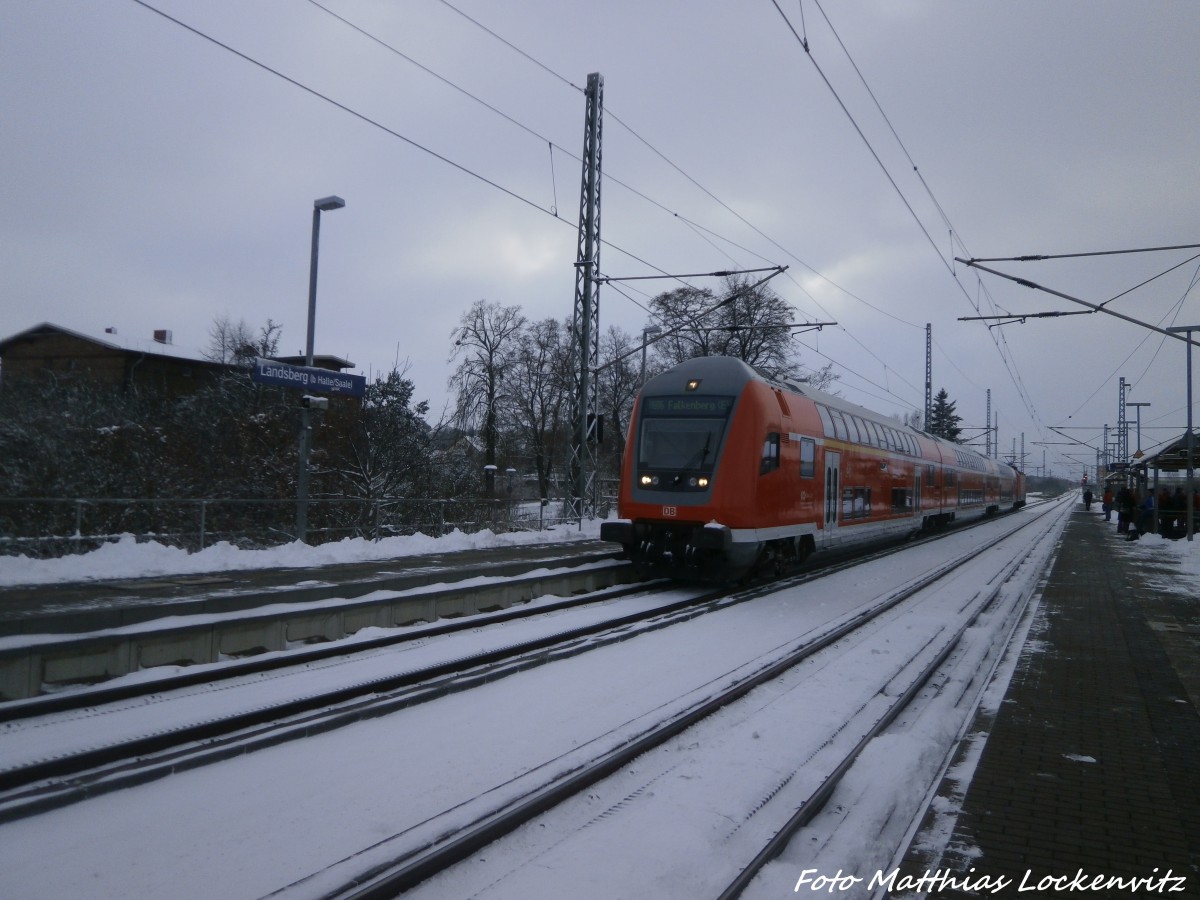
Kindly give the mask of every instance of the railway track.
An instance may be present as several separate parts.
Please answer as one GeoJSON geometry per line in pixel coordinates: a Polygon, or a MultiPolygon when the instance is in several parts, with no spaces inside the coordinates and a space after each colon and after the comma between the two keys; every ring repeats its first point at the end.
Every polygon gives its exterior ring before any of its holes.
{"type": "Polygon", "coordinates": [[[664,627],[681,616],[699,615],[698,603],[724,594],[700,589],[668,592],[666,596],[645,598],[651,584],[621,587],[486,615],[476,619],[442,622],[344,646],[322,647],[272,660],[249,660],[208,673],[186,673],[144,685],[125,685],[97,693],[51,696],[39,703],[23,705],[0,719],[0,822],[184,770],[336,728],[465,689],[548,660],[635,636],[641,630],[664,627]],[[514,641],[485,627],[535,619],[546,622],[531,635],[514,641]],[[472,631],[477,639],[458,640],[452,649],[421,653],[433,640],[472,631]],[[581,624],[561,625],[554,614],[588,608],[598,611],[581,624]],[[144,726],[147,705],[163,709],[151,733],[144,726]],[[213,696],[220,697],[221,709],[213,712],[213,696]]]}
{"type": "MultiPolygon", "coordinates": [[[[694,619],[776,593],[818,583],[850,567],[841,565],[735,593],[693,591],[682,597],[634,600],[645,608],[623,613],[619,620],[605,613],[586,625],[552,629],[536,640],[502,642],[486,651],[474,647],[434,666],[411,665],[382,679],[355,678],[345,697],[326,689],[307,698],[301,707],[276,706],[229,712],[179,729],[161,728],[155,735],[135,735],[131,741],[109,741],[100,759],[95,748],[0,771],[9,788],[0,800],[0,819],[13,818],[211,762],[376,717],[555,661],[616,644],[686,619],[694,619]]],[[[533,818],[554,813],[608,778],[619,777],[632,760],[645,758],[690,729],[701,727],[755,689],[845,651],[843,644],[922,603],[917,597],[981,554],[976,548],[899,588],[887,591],[819,629],[724,674],[721,685],[706,684],[663,709],[632,719],[622,728],[581,743],[579,748],[535,767],[509,784],[400,831],[368,852],[352,854],[282,889],[283,895],[381,897],[418,884],[533,818]]],[[[876,699],[866,703],[838,732],[862,732],[853,751],[840,757],[847,766],[870,737],[895,717],[935,676],[934,671],[952,657],[969,618],[952,629],[942,628],[911,661],[890,675],[888,684],[908,684],[881,713],[876,699]],[[864,729],[858,719],[876,723],[864,729]]],[[[773,809],[811,770],[793,774],[762,805],[773,809]]],[[[134,708],[150,702],[174,707],[163,693],[128,700],[134,708]]],[[[808,816],[821,807],[823,795],[815,794],[797,805],[808,816]]],[[[0,726],[0,745],[31,721],[0,726]]],[[[478,620],[449,623],[469,633],[486,634],[478,620]]],[[[599,609],[627,602],[593,597],[590,605],[599,609]]],[[[836,773],[820,780],[827,793],[839,782],[836,773]]],[[[106,712],[77,710],[84,723],[106,712]]],[[[347,667],[338,661],[325,668],[318,678],[347,667]]],[[[979,600],[976,619],[992,601],[979,600]]],[[[436,639],[423,634],[416,643],[428,645],[436,639]]],[[[777,828],[777,836],[798,825],[777,828]]],[[[257,681],[276,678],[259,673],[257,681]]]]}
{"type": "MultiPolygon", "coordinates": [[[[1025,560],[1009,560],[989,576],[989,587],[931,613],[928,608],[941,583],[966,569],[1005,559],[1014,533],[1036,525],[1025,523],[991,542],[987,548],[970,550],[905,585],[881,595],[821,633],[804,637],[750,671],[738,672],[727,685],[578,766],[424,845],[419,841],[319,896],[371,900],[413,890],[413,896],[471,895],[497,878],[492,866],[475,866],[485,873],[475,879],[446,874],[452,866],[482,854],[491,842],[520,830],[519,836],[486,852],[487,859],[503,860],[504,877],[511,880],[515,857],[527,859],[534,880],[516,889],[508,885],[505,895],[555,895],[571,889],[571,884],[546,884],[543,874],[556,868],[546,855],[572,855],[564,846],[575,837],[589,843],[606,820],[617,821],[645,795],[679,789],[682,795],[658,801],[684,808],[705,805],[689,797],[703,777],[683,775],[671,744],[722,743],[718,756],[738,744],[749,759],[752,745],[770,725],[754,730],[755,714],[735,713],[741,735],[734,738],[692,737],[693,731],[727,732],[728,728],[710,724],[719,712],[725,715],[755,691],[791,677],[798,687],[774,688],[792,694],[793,709],[819,708],[830,686],[854,679],[854,672],[868,667],[873,645],[863,635],[880,633],[913,615],[946,619],[914,644],[911,654],[878,672],[878,679],[860,686],[855,708],[843,710],[808,742],[810,749],[797,766],[780,769],[764,795],[748,805],[745,818],[728,823],[718,871],[701,877],[690,871],[694,885],[679,884],[681,897],[710,894],[714,875],[729,881],[720,898],[738,897],[761,869],[819,813],[868,743],[927,692],[937,693],[949,682],[951,669],[990,672],[1017,623],[1033,588],[1022,588],[996,610],[1007,584],[1025,560]],[[959,642],[988,614],[995,614],[1001,639],[991,650],[962,651],[959,642]],[[610,805],[597,812],[594,797],[612,797],[610,805]]],[[[622,866],[637,870],[639,835],[646,835],[649,823],[626,821],[609,829],[633,837],[599,853],[595,864],[611,874],[611,860],[622,859],[622,866]]],[[[988,678],[974,677],[963,701],[964,717],[973,710],[988,678]]],[[[639,887],[605,884],[615,895],[639,887]]],[[[563,866],[579,879],[579,864],[563,866]]],[[[304,882],[289,887],[306,896],[304,882]]],[[[1053,531],[1053,522],[1045,522],[1042,534],[1053,531]]],[[[343,867],[364,864],[358,856],[343,867]]],[[[704,827],[694,837],[703,844],[704,827]]]]}

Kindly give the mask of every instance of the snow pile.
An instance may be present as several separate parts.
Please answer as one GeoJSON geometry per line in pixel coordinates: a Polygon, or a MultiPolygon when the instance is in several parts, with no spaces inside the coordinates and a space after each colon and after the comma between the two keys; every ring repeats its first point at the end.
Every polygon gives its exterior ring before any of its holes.
{"type": "Polygon", "coordinates": [[[146,577],[159,577],[228,571],[317,566],[391,559],[482,548],[596,539],[599,535],[598,519],[542,531],[497,534],[487,530],[469,534],[457,530],[439,538],[419,534],[373,541],[355,537],[311,547],[299,541],[262,550],[243,550],[223,541],[195,553],[154,542],[138,543],[132,534],[85,554],[53,559],[33,559],[25,557],[0,557],[0,587],[146,577]]]}

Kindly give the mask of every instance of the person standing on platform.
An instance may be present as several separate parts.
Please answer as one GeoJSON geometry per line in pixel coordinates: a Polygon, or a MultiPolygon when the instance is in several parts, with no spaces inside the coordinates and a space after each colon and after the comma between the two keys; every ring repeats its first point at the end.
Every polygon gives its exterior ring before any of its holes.
{"type": "Polygon", "coordinates": [[[1113,508],[1114,498],[1113,492],[1111,486],[1106,485],[1102,497],[1103,508],[1106,521],[1111,521],[1111,516],[1113,508]]]}
{"type": "Polygon", "coordinates": [[[1124,486],[1117,492],[1116,503],[1118,516],[1117,532],[1121,534],[1127,534],[1134,514],[1136,503],[1133,493],[1128,486],[1124,486]]]}
{"type": "Polygon", "coordinates": [[[1143,496],[1140,491],[1135,493],[1136,510],[1134,520],[1131,524],[1127,540],[1138,540],[1142,534],[1153,533],[1155,517],[1155,498],[1152,490],[1147,490],[1143,496]]]}
{"type": "Polygon", "coordinates": [[[1085,488],[1083,494],[1083,501],[1086,511],[1090,512],[1090,508],[1093,501],[1093,495],[1090,488],[1085,488]]]}

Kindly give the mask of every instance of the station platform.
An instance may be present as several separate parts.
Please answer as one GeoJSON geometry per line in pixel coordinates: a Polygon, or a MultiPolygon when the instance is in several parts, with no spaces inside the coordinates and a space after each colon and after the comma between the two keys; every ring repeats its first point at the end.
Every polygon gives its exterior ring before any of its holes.
{"type": "Polygon", "coordinates": [[[898,891],[888,896],[944,898],[1089,896],[1093,897],[1200,896],[1200,604],[1192,560],[1200,559],[1200,541],[1188,546],[1152,537],[1128,543],[1096,505],[1089,513],[1080,506],[1071,513],[1030,630],[1002,703],[981,712],[906,856],[900,872],[924,889],[898,891]]]}
{"type": "Polygon", "coordinates": [[[355,598],[377,590],[400,591],[479,576],[512,577],[541,565],[617,556],[613,546],[591,538],[544,543],[518,544],[454,550],[356,562],[331,563],[322,560],[319,546],[314,548],[312,566],[293,566],[128,578],[91,579],[86,581],[0,587],[0,635],[49,632],[72,632],[117,627],[172,615],[215,613],[251,608],[265,603],[306,602],[334,597],[355,598]]]}

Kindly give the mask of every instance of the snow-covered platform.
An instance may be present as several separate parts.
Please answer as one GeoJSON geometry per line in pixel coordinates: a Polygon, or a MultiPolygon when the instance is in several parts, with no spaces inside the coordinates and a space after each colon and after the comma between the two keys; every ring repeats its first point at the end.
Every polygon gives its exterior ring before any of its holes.
{"type": "Polygon", "coordinates": [[[1163,893],[1194,897],[1200,888],[1200,593],[1196,587],[1200,542],[1168,541],[1152,535],[1130,543],[1100,514],[1080,508],[1072,514],[1003,702],[979,715],[969,742],[948,772],[920,832],[910,845],[903,868],[905,889],[889,896],[979,897],[1057,896],[1080,892],[1093,896],[1127,896],[1163,893]]]}
{"type": "MultiPolygon", "coordinates": [[[[499,536],[478,539],[465,548],[462,541],[395,539],[378,543],[355,541],[356,547],[291,545],[283,552],[243,551],[212,558],[213,567],[205,572],[203,554],[188,555],[172,548],[112,547],[75,559],[45,561],[48,569],[73,571],[72,564],[95,558],[91,577],[62,580],[49,577],[36,584],[5,584],[0,578],[0,635],[39,633],[74,633],[120,627],[169,616],[221,613],[272,603],[298,603],[340,597],[354,598],[379,590],[405,590],[478,576],[509,577],[536,567],[579,563],[591,558],[616,556],[615,548],[586,536],[543,535],[524,535],[522,543],[499,536]],[[107,567],[101,556],[121,557],[121,563],[107,567]],[[161,553],[170,555],[164,563],[145,562],[161,553]],[[394,556],[387,556],[387,546],[395,547],[394,556]]],[[[14,568],[22,562],[0,559],[0,575],[6,562],[14,568]]]]}

